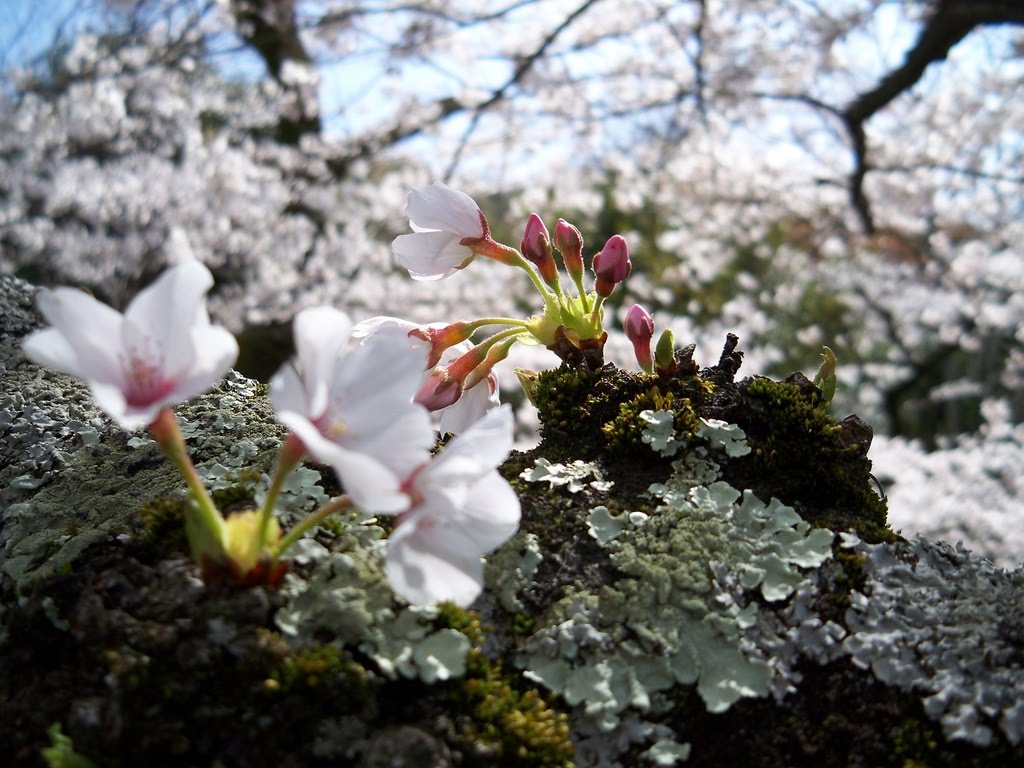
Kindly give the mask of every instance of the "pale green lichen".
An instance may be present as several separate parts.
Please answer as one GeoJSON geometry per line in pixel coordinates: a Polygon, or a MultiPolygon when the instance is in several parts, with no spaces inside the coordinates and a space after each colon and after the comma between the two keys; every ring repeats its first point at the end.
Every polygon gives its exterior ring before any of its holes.
{"type": "Polygon", "coordinates": [[[543,457],[535,460],[535,466],[523,471],[519,477],[530,482],[547,482],[554,487],[565,487],[570,493],[577,493],[589,487],[599,492],[606,492],[611,489],[614,483],[605,479],[601,469],[594,463],[577,460],[568,465],[559,463],[552,463],[543,457]]]}
{"type": "Polygon", "coordinates": [[[689,744],[680,744],[674,741],[665,739],[657,742],[649,749],[640,755],[641,758],[656,766],[673,766],[688,759],[691,749],[689,744]]]}
{"type": "MultiPolygon", "coordinates": [[[[547,623],[527,641],[522,661],[527,677],[556,691],[605,732],[616,728],[625,710],[656,713],[668,705],[663,693],[677,685],[694,684],[709,711],[722,712],[742,697],[767,695],[773,673],[765,660],[750,657],[743,652],[742,631],[754,623],[759,605],[753,600],[742,610],[726,609],[716,603],[715,568],[737,573],[744,588],[769,601],[782,601],[805,580],[800,568],[815,568],[831,556],[832,533],[813,529],[790,508],[775,500],[766,505],[750,492],[743,494],[723,482],[685,488],[685,481],[675,477],[659,489],[661,504],[648,518],[638,518],[635,525],[625,513],[617,519],[601,506],[592,510],[589,520],[591,531],[622,576],[596,591],[575,590],[553,607],[547,623]]],[[[680,461],[677,466],[706,476],[711,469],[680,461]]]]}
{"type": "Polygon", "coordinates": [[[1014,745],[1024,742],[1024,664],[1021,653],[1024,623],[1024,569],[1008,573],[958,546],[920,539],[894,544],[867,544],[848,534],[843,547],[862,555],[868,579],[862,592],[854,592],[852,605],[845,616],[849,632],[842,645],[856,666],[870,670],[880,681],[920,695],[926,714],[940,722],[947,738],[987,746],[993,743],[997,729],[1014,745]]]}
{"type": "Polygon", "coordinates": [[[588,532],[602,547],[617,538],[628,525],[643,525],[648,516],[644,512],[636,511],[614,515],[605,506],[601,505],[591,510],[587,519],[588,532]]]}
{"type": "Polygon", "coordinates": [[[409,606],[395,596],[383,571],[383,531],[370,520],[348,525],[328,549],[307,539],[302,555],[313,565],[307,578],[289,573],[282,588],[288,603],[275,615],[275,621],[282,634],[298,644],[305,644],[329,635],[338,644],[357,649],[373,660],[383,676],[390,678],[419,678],[429,683],[464,675],[470,642],[464,635],[452,629],[435,629],[438,608],[409,606]]]}
{"type": "Polygon", "coordinates": [[[494,595],[504,610],[513,614],[526,610],[519,593],[531,583],[531,578],[544,559],[538,536],[533,533],[520,533],[487,558],[485,570],[485,585],[487,593],[494,595]]]}
{"type": "Polygon", "coordinates": [[[639,413],[639,418],[646,426],[641,433],[641,438],[644,443],[650,445],[653,450],[662,456],[669,457],[674,455],[685,445],[685,441],[677,439],[674,423],[675,415],[672,411],[664,410],[644,410],[639,413]]]}
{"type": "Polygon", "coordinates": [[[736,458],[744,456],[750,453],[751,449],[746,440],[746,434],[738,425],[729,423],[721,420],[701,418],[701,425],[697,431],[697,435],[707,440],[711,448],[722,450],[731,458],[736,458]]]}

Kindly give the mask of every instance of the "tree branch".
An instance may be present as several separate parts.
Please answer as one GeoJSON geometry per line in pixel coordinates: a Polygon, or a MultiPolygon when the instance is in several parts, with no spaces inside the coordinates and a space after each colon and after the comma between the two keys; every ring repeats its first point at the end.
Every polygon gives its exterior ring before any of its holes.
{"type": "Polygon", "coordinates": [[[232,0],[230,6],[236,22],[236,31],[263,59],[270,75],[288,91],[294,94],[297,100],[296,109],[292,114],[282,115],[278,125],[279,138],[284,142],[294,144],[306,133],[319,133],[321,127],[315,89],[305,89],[284,79],[284,64],[289,61],[312,67],[314,63],[300,37],[296,17],[295,0],[232,0]]]}
{"type": "Polygon", "coordinates": [[[843,111],[842,116],[853,145],[855,166],[849,177],[850,199],[865,231],[872,234],[875,225],[870,203],[864,191],[864,180],[870,167],[865,129],[865,125],[870,118],[916,84],[930,64],[945,60],[951,49],[977,27],[983,25],[1024,23],[1024,5],[1018,0],[1006,0],[994,2],[975,2],[971,0],[939,0],[934,6],[934,12],[926,22],[914,46],[908,51],[902,64],[884,76],[874,88],[859,95],[843,111]]]}

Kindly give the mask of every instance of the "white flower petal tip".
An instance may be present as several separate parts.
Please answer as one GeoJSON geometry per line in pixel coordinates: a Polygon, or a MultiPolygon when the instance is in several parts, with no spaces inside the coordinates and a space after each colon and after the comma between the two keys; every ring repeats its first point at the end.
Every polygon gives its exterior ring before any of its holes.
{"type": "Polygon", "coordinates": [[[37,307],[50,327],[28,336],[22,349],[31,360],[82,379],[89,385],[98,406],[126,431],[151,423],[163,408],[181,403],[208,389],[222,378],[237,358],[238,344],[227,330],[210,324],[203,298],[214,282],[209,270],[197,261],[187,260],[168,269],[130,303],[123,315],[81,291],[67,288],[39,291],[37,307]]]}

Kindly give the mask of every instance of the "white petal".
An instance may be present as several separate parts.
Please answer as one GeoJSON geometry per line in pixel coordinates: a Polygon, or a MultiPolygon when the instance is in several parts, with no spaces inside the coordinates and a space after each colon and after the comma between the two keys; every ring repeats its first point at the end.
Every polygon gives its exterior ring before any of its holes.
{"type": "MultiPolygon", "coordinates": [[[[113,384],[123,382],[120,357],[122,350],[120,343],[123,318],[119,313],[80,290],[68,288],[59,288],[52,290],[39,290],[37,305],[45,320],[62,335],[74,354],[74,367],[55,366],[60,370],[88,381],[97,380],[113,384]]],[[[44,343],[43,355],[47,354],[45,347],[49,347],[53,363],[72,362],[65,349],[59,351],[53,335],[41,337],[44,343]]],[[[28,346],[27,355],[38,349],[38,341],[28,346]]]]}
{"type": "Polygon", "coordinates": [[[480,209],[470,196],[463,192],[449,187],[441,182],[434,182],[431,186],[414,189],[408,195],[407,213],[410,220],[419,227],[456,233],[461,237],[481,237],[483,233],[480,221],[480,209]]]}
{"type": "Polygon", "coordinates": [[[451,601],[463,608],[470,605],[482,591],[483,569],[481,558],[470,556],[451,559],[444,553],[438,553],[429,547],[432,542],[417,535],[414,528],[407,528],[414,522],[410,520],[399,524],[387,542],[386,573],[393,589],[413,605],[429,605],[443,601],[451,601]]]}
{"type": "Polygon", "coordinates": [[[25,355],[36,364],[76,376],[81,369],[81,364],[78,358],[78,354],[61,331],[53,327],[31,333],[22,343],[22,350],[25,355]]]}
{"type": "Polygon", "coordinates": [[[297,414],[284,412],[278,414],[278,419],[296,434],[310,454],[318,460],[331,466],[335,471],[346,493],[364,510],[375,513],[394,514],[407,510],[411,500],[400,488],[401,479],[385,465],[369,455],[347,449],[325,438],[313,424],[297,414]]]}
{"type": "Polygon", "coordinates": [[[388,316],[374,316],[355,324],[352,328],[352,338],[364,341],[379,334],[409,338],[420,343],[426,343],[417,337],[408,337],[409,332],[418,328],[419,324],[399,318],[388,316]]]}
{"type": "Polygon", "coordinates": [[[435,434],[429,413],[420,406],[410,403],[406,409],[395,412],[392,422],[375,431],[358,433],[354,430],[344,433],[339,442],[347,447],[370,455],[391,469],[402,479],[406,479],[419,467],[430,459],[430,450],[435,442],[435,434]]]}
{"type": "Polygon", "coordinates": [[[502,463],[507,457],[513,446],[513,415],[510,406],[505,405],[490,411],[466,431],[452,440],[418,479],[418,483],[423,483],[431,486],[463,484],[475,481],[502,463]]]}
{"type": "Polygon", "coordinates": [[[438,429],[442,435],[449,433],[458,435],[466,431],[490,411],[500,405],[499,395],[497,390],[496,379],[492,390],[492,375],[465,391],[462,395],[454,404],[441,410],[438,429]]]}
{"type": "Polygon", "coordinates": [[[179,381],[173,396],[175,402],[181,402],[207,390],[220,381],[235,362],[238,355],[238,345],[234,336],[223,327],[210,325],[204,328],[193,328],[192,333],[192,342],[195,354],[191,367],[179,381]]]}
{"type": "Polygon", "coordinates": [[[460,244],[461,237],[445,232],[425,232],[397,236],[392,243],[392,249],[400,265],[407,269],[413,278],[419,280],[437,280],[453,275],[457,268],[473,257],[472,249],[460,244]]]}
{"type": "Polygon", "coordinates": [[[304,384],[309,394],[309,407],[314,415],[319,415],[325,409],[336,364],[347,344],[352,330],[352,322],[346,314],[331,307],[321,306],[300,311],[293,321],[293,330],[298,362],[304,384]]]}
{"type": "Polygon", "coordinates": [[[213,286],[213,278],[208,269],[198,261],[190,260],[165,270],[156,281],[141,291],[130,303],[125,313],[123,339],[129,353],[158,365],[160,370],[170,376],[178,376],[192,368],[196,353],[192,341],[192,328],[209,326],[209,321],[205,308],[205,294],[213,286]]]}
{"type": "Polygon", "coordinates": [[[309,406],[308,394],[305,385],[292,363],[288,362],[281,366],[269,382],[269,394],[272,406],[279,417],[281,413],[290,412],[308,420],[317,418],[320,414],[314,414],[309,406]]]}
{"type": "Polygon", "coordinates": [[[150,423],[154,420],[158,410],[153,408],[145,409],[129,408],[124,394],[118,385],[103,382],[91,381],[89,385],[95,403],[102,410],[121,428],[128,431],[133,431],[150,423]]]}
{"type": "Polygon", "coordinates": [[[461,509],[457,524],[459,529],[471,540],[479,553],[485,554],[494,550],[514,535],[518,529],[521,516],[521,504],[517,495],[509,483],[495,470],[488,474],[471,486],[465,502],[461,509]]]}
{"type": "Polygon", "coordinates": [[[405,408],[411,402],[421,383],[428,350],[424,348],[410,348],[404,339],[388,336],[379,336],[352,350],[336,366],[330,393],[331,409],[337,409],[347,428],[363,433],[380,428],[394,420],[396,410],[405,408]]]}

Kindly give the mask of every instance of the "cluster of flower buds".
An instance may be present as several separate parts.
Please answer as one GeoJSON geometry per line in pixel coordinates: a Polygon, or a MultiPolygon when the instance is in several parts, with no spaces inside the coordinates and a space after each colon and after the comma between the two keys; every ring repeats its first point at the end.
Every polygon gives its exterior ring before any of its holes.
{"type": "Polygon", "coordinates": [[[430,345],[428,365],[434,369],[417,394],[417,401],[432,409],[451,407],[462,395],[492,375],[493,365],[506,357],[514,343],[543,344],[569,363],[595,368],[603,365],[603,350],[607,335],[603,325],[603,302],[630,273],[631,264],[626,240],[615,234],[593,258],[594,288],[586,289],[582,237],[579,230],[561,218],[555,226],[553,240],[542,219],[536,213],[529,215],[519,249],[494,241],[486,217],[469,195],[439,183],[410,191],[407,210],[414,233],[397,236],[392,245],[395,256],[415,280],[441,280],[468,266],[478,256],[523,269],[544,301],[543,311],[526,319],[492,317],[409,332],[430,345]],[[493,326],[502,328],[477,345],[439,367],[444,352],[469,340],[478,329],[493,326]],[[564,287],[554,253],[558,252],[573,287],[564,287]]]}
{"type": "Polygon", "coordinates": [[[665,329],[660,335],[652,357],[651,344],[654,334],[654,323],[652,315],[645,308],[635,303],[626,313],[624,325],[625,334],[632,344],[637,361],[643,371],[668,376],[676,372],[674,336],[670,329],[665,329]]]}
{"type": "MultiPolygon", "coordinates": [[[[208,581],[229,579],[240,584],[275,583],[284,575],[286,550],[324,518],[355,505],[373,514],[395,515],[397,523],[387,544],[385,571],[394,589],[412,603],[426,604],[449,600],[464,606],[475,600],[483,585],[482,557],[516,533],[520,515],[519,500],[497,469],[512,448],[513,418],[509,407],[497,407],[496,389],[484,374],[471,376],[458,387],[482,385],[483,398],[465,398],[458,409],[440,416],[442,430],[460,433],[434,456],[435,432],[428,410],[416,401],[433,377],[424,370],[443,361],[443,352],[465,346],[453,366],[479,371],[491,353],[467,342],[471,329],[422,328],[394,318],[374,318],[355,327],[344,313],[326,306],[302,310],[294,320],[296,360],[285,365],[270,382],[270,397],[278,418],[292,432],[283,445],[261,508],[223,516],[191,461],[173,407],[214,386],[235,361],[239,347],[229,332],[210,323],[203,298],[214,282],[209,271],[197,261],[189,260],[167,270],[120,314],[77,289],[41,290],[37,305],[50,327],[30,335],[22,346],[29,359],[86,380],[98,406],[126,431],[149,425],[151,436],[181,471],[192,497],[185,506],[185,527],[193,553],[208,581]],[[285,480],[307,453],[333,468],[346,491],[282,534],[273,510],[285,480]]],[[[452,405],[455,399],[446,392],[434,405],[452,405]]]]}

